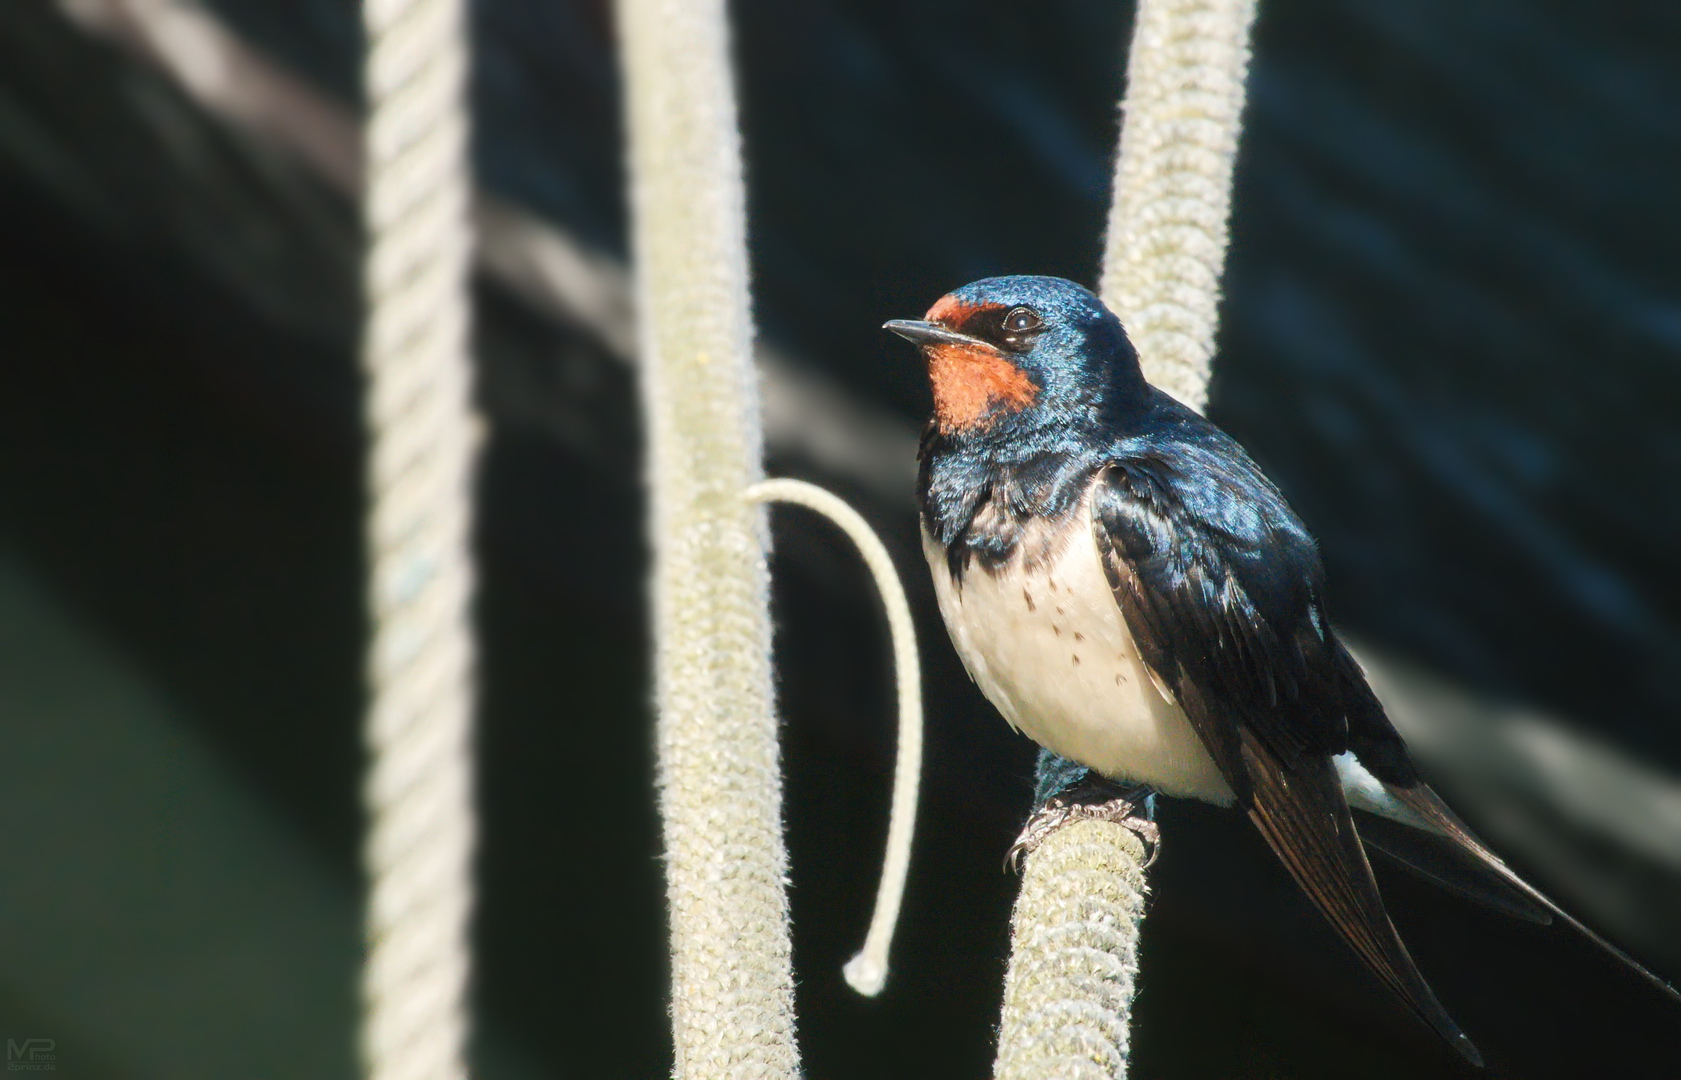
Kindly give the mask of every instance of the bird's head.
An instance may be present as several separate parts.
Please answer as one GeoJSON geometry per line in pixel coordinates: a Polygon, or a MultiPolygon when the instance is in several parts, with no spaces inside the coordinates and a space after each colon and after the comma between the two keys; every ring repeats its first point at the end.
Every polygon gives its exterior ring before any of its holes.
{"type": "Polygon", "coordinates": [[[1059,277],[1011,276],[981,279],[944,296],[931,307],[922,320],[891,320],[883,327],[920,346],[926,358],[939,430],[949,435],[983,432],[1025,421],[1067,422],[1137,402],[1146,391],[1135,352],[1118,319],[1089,290],[1059,277]]]}

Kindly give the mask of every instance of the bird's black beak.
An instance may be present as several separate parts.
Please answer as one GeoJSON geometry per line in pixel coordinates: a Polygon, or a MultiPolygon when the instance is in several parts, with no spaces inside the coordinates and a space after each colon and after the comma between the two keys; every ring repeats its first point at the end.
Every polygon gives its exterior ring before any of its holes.
{"type": "Polygon", "coordinates": [[[883,324],[883,328],[919,346],[942,344],[973,346],[988,346],[985,341],[950,330],[933,322],[917,320],[891,320],[883,324]]]}

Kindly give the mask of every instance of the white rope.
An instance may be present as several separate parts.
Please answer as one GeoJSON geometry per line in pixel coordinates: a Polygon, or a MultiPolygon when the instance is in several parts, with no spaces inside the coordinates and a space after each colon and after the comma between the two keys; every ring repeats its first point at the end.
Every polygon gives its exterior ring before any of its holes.
{"type": "MultiPolygon", "coordinates": [[[[1226,249],[1232,171],[1240,128],[1255,0],[1140,0],[1136,14],[1100,294],[1126,325],[1151,382],[1198,410],[1204,404],[1217,320],[1220,276],[1226,249]]],[[[1127,1074],[1131,1003],[1138,972],[1137,944],[1143,915],[1143,847],[1134,834],[1116,822],[1087,821],[1055,830],[1027,857],[1015,913],[995,1072],[1000,1080],[1062,1080],[1073,1077],[1120,1080],[1127,1074]]]]}
{"type": "Polygon", "coordinates": [[[1129,1015],[1138,975],[1138,932],[1147,893],[1143,873],[1144,845],[1137,835],[1108,820],[1075,820],[1049,833],[1031,855],[1012,918],[1012,949],[1006,974],[995,1080],[1054,1080],[1124,1077],[1129,1053],[1129,1015]]]}
{"type": "Polygon", "coordinates": [[[370,584],[373,636],[368,663],[371,694],[365,734],[371,761],[364,794],[371,820],[365,856],[369,885],[361,1054],[371,1080],[456,1080],[465,1076],[473,823],[471,735],[474,654],[469,610],[473,583],[470,555],[471,483],[477,440],[470,399],[467,195],[464,23],[460,0],[365,0],[363,13],[368,45],[364,83],[370,108],[364,142],[367,176],[363,207],[369,245],[364,274],[367,310],[362,356],[367,382],[370,584]]]}
{"type": "Polygon", "coordinates": [[[1227,245],[1232,170],[1241,126],[1255,0],[1140,0],[1135,17],[1112,206],[1107,231],[1100,296],[1125,324],[1151,382],[1197,410],[1204,405],[1218,319],[1220,281],[1227,245]]]}
{"type": "Polygon", "coordinates": [[[795,1038],[786,856],[781,829],[781,781],[770,650],[764,510],[741,497],[762,475],[762,438],[748,299],[744,189],[724,0],[618,0],[619,31],[625,80],[641,383],[649,453],[658,774],[670,926],[675,1078],[793,1080],[800,1072],[795,1038]]]}
{"type": "Polygon", "coordinates": [[[750,487],[745,494],[752,501],[793,503],[814,510],[836,524],[855,545],[871,573],[887,614],[894,654],[898,704],[898,740],[888,836],[875,906],[864,946],[843,968],[848,983],[860,994],[873,997],[883,989],[888,971],[888,957],[903,897],[913,839],[918,800],[923,740],[923,723],[919,656],[910,606],[888,551],[866,521],[848,504],[823,488],[798,480],[781,478],[763,481],[750,487]]]}

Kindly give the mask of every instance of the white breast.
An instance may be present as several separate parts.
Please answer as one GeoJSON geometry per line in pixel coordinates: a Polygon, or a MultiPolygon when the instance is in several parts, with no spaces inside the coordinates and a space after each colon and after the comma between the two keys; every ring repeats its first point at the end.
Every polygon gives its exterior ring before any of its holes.
{"type": "Polygon", "coordinates": [[[951,576],[943,548],[924,532],[923,541],[945,624],[971,677],[1011,725],[1048,749],[1112,778],[1148,783],[1161,792],[1230,805],[1234,796],[1180,708],[1158,687],[1139,656],[1100,563],[1088,505],[1083,504],[1053,536],[1028,537],[1011,562],[994,572],[972,562],[958,584],[951,576]]]}

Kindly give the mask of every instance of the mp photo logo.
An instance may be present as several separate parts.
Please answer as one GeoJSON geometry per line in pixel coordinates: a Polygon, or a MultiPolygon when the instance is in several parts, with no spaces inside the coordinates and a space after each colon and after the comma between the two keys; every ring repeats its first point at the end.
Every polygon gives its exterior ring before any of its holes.
{"type": "Polygon", "coordinates": [[[56,1040],[37,1037],[23,1039],[8,1038],[6,1049],[7,1070],[13,1072],[56,1071],[56,1040]]]}

